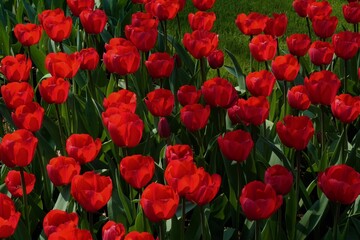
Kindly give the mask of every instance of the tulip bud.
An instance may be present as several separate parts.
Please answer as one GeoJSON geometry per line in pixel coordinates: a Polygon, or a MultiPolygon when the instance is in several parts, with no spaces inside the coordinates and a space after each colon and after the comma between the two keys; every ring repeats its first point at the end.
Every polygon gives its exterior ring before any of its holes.
{"type": "Polygon", "coordinates": [[[170,137],[171,133],[170,125],[169,124],[166,118],[165,117],[161,117],[159,122],[158,125],[158,132],[160,137],[162,138],[166,138],[170,137]]]}

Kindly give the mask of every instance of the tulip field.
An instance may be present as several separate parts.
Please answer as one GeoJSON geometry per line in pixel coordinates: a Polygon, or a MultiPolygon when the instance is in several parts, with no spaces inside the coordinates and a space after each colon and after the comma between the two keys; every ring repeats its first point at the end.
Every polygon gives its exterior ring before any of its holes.
{"type": "Polygon", "coordinates": [[[336,1],[294,0],[286,2],[268,1],[172,0],[1,0],[0,8],[0,239],[23,240],[136,240],[212,240],[252,239],[261,240],[303,240],[308,239],[341,240],[360,239],[360,78],[360,1],[336,1]]]}

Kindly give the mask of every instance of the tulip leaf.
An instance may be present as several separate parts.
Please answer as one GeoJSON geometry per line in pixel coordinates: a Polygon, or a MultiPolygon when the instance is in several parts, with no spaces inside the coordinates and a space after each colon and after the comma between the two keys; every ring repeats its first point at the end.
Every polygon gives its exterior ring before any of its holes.
{"type": "MultiPolygon", "coordinates": [[[[25,8],[26,12],[27,15],[30,20],[31,23],[35,23],[36,13],[35,9],[33,8],[27,0],[22,0],[23,6],[25,8]]],[[[21,21],[18,22],[21,23],[21,21]]]]}
{"type": "Polygon", "coordinates": [[[24,223],[22,218],[21,217],[17,225],[14,235],[12,236],[14,240],[15,239],[32,239],[26,227],[25,223],[24,223]]]}
{"type": "Polygon", "coordinates": [[[196,207],[192,215],[190,223],[185,234],[185,239],[200,239],[201,234],[201,230],[200,225],[201,227],[200,211],[201,211],[199,207],[196,207]]]}
{"type": "MultiPolygon", "coordinates": [[[[225,49],[225,51],[229,56],[233,64],[233,71],[236,71],[234,72],[229,72],[231,73],[236,77],[238,82],[238,87],[240,88],[240,92],[242,95],[245,91],[246,93],[245,78],[245,77],[242,71],[239,63],[234,55],[227,49],[225,49]]],[[[229,69],[227,68],[226,68],[227,70],[229,69]]]]}
{"type": "Polygon", "coordinates": [[[194,69],[195,63],[192,59],[187,51],[182,44],[179,43],[173,36],[169,35],[167,37],[169,42],[170,42],[175,49],[177,54],[178,54],[181,59],[181,63],[183,63],[186,67],[186,68],[189,72],[190,73],[194,73],[195,71],[195,67],[194,69]]]}
{"type": "Polygon", "coordinates": [[[71,199],[70,194],[70,186],[66,186],[62,188],[55,204],[54,209],[58,209],[61,210],[66,211],[66,210],[71,199]]]}
{"type": "Polygon", "coordinates": [[[226,217],[226,210],[228,210],[228,199],[224,193],[220,195],[217,198],[212,201],[210,212],[211,217],[216,218],[220,220],[224,220],[226,217]]]}
{"type": "Polygon", "coordinates": [[[31,58],[33,62],[39,70],[43,75],[47,74],[48,72],[45,67],[45,54],[41,51],[35,46],[30,46],[30,50],[31,58]]]}

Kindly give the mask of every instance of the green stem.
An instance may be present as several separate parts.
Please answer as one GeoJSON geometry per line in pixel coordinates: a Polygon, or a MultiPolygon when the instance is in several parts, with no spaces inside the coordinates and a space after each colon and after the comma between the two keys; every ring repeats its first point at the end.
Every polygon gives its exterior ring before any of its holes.
{"type": "Polygon", "coordinates": [[[282,221],[282,207],[280,207],[277,212],[277,225],[276,236],[280,236],[280,232],[282,221]]]}
{"type": "MultiPolygon", "coordinates": [[[[241,193],[241,182],[240,178],[241,174],[241,166],[240,162],[237,162],[237,200],[239,200],[241,193]]],[[[237,211],[236,216],[236,229],[239,230],[240,230],[240,205],[238,202],[236,210],[237,211]]]]}
{"type": "Polygon", "coordinates": [[[348,64],[348,60],[344,60],[344,91],[343,89],[344,93],[347,93],[348,91],[347,87],[348,85],[347,80],[348,82],[347,75],[347,70],[348,64]]]}
{"type": "Polygon", "coordinates": [[[23,209],[25,217],[25,221],[28,233],[29,233],[29,236],[31,236],[30,223],[29,218],[29,214],[28,209],[29,211],[27,199],[26,185],[25,180],[24,171],[23,167],[20,168],[21,182],[23,194],[23,199],[24,207],[23,209]]]}
{"type": "Polygon", "coordinates": [[[167,52],[167,24],[166,20],[162,22],[165,24],[163,24],[164,36],[164,50],[165,48],[164,52],[167,52]]]}
{"type": "Polygon", "coordinates": [[[92,236],[94,236],[94,226],[93,213],[91,212],[89,212],[89,229],[92,236]]]}
{"type": "Polygon", "coordinates": [[[324,128],[325,122],[325,115],[324,108],[323,110],[320,106],[321,113],[321,117],[320,121],[321,120],[320,124],[321,138],[321,160],[324,155],[325,149],[325,126],[324,128]]]}
{"type": "Polygon", "coordinates": [[[348,149],[348,141],[347,130],[348,124],[345,124],[344,122],[343,129],[344,138],[343,145],[343,160],[342,164],[344,164],[345,163],[348,149]]]}
{"type": "MultiPolygon", "coordinates": [[[[253,58],[251,53],[249,50],[249,57],[250,71],[251,73],[253,70],[252,66],[253,64],[253,58]]],[[[250,43],[253,37],[251,34],[249,41],[250,43]]]]}
{"type": "Polygon", "coordinates": [[[334,219],[333,230],[333,239],[337,239],[337,233],[338,223],[340,212],[341,203],[336,203],[335,215],[334,219]]]}
{"type": "Polygon", "coordinates": [[[61,52],[65,53],[63,45],[63,42],[60,42],[59,45],[61,52]]]}
{"type": "Polygon", "coordinates": [[[59,108],[59,105],[57,104],[55,104],[56,113],[58,120],[58,128],[60,136],[60,139],[62,147],[62,152],[60,149],[60,151],[63,156],[66,148],[65,147],[65,140],[62,129],[61,128],[62,124],[61,119],[59,108]]]}
{"type": "Polygon", "coordinates": [[[161,240],[165,240],[166,238],[165,233],[166,235],[166,230],[164,225],[164,221],[161,221],[159,224],[159,239],[161,240]]]}
{"type": "Polygon", "coordinates": [[[287,112],[287,83],[288,82],[284,81],[284,90],[283,94],[284,110],[284,116],[286,116],[287,112]]]}
{"type": "Polygon", "coordinates": [[[266,70],[270,71],[269,70],[269,66],[267,61],[264,61],[265,66],[266,70]]]}
{"type": "Polygon", "coordinates": [[[260,233],[259,222],[257,219],[255,222],[255,240],[260,240],[260,233]]]}
{"type": "Polygon", "coordinates": [[[312,40],[311,29],[310,25],[310,21],[308,17],[306,17],[307,25],[308,33],[311,40],[312,40]]]}
{"type": "Polygon", "coordinates": [[[220,77],[221,77],[220,70],[221,69],[217,68],[217,76],[220,77]]]}
{"type": "Polygon", "coordinates": [[[0,126],[1,124],[0,129],[0,137],[3,137],[5,133],[4,126],[4,120],[2,116],[0,114],[0,126]]]}
{"type": "Polygon", "coordinates": [[[51,190],[49,178],[47,175],[46,164],[43,160],[40,149],[39,145],[37,145],[37,148],[36,153],[40,166],[41,173],[43,177],[44,187],[44,191],[46,198],[45,204],[48,210],[50,210],[52,209],[51,198],[51,190]]]}
{"type": "Polygon", "coordinates": [[[179,37],[180,39],[182,35],[181,26],[179,14],[176,15],[178,30],[179,37]]]}
{"type": "Polygon", "coordinates": [[[182,197],[182,211],[181,226],[181,239],[184,240],[185,240],[185,217],[186,211],[185,213],[186,208],[185,207],[186,201],[185,197],[182,197]]]}
{"type": "Polygon", "coordinates": [[[129,90],[128,81],[128,75],[125,75],[125,89],[128,90],[129,90]]]}
{"type": "Polygon", "coordinates": [[[276,36],[277,48],[277,56],[281,55],[280,54],[280,48],[279,44],[279,40],[276,36]]]}
{"type": "Polygon", "coordinates": [[[201,228],[202,240],[208,240],[206,239],[205,228],[205,217],[204,210],[202,206],[200,206],[200,212],[201,228]]]}
{"type": "Polygon", "coordinates": [[[201,86],[206,80],[206,62],[204,57],[202,57],[201,59],[200,57],[200,61],[201,75],[201,82],[199,86],[200,88],[201,86]]]}

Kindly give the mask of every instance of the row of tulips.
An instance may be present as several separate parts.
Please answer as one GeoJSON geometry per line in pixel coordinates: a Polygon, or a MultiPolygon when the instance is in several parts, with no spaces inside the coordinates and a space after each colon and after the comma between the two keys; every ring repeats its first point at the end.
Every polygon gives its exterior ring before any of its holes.
{"type": "Polygon", "coordinates": [[[343,6],[345,20],[354,25],[354,30],[335,33],[338,20],[327,1],[293,0],[293,8],[298,15],[307,19],[309,34],[294,34],[286,38],[287,49],[280,50],[280,41],[286,31],[288,19],[285,14],[274,14],[270,17],[257,13],[239,14],[234,22],[242,33],[249,36],[250,72],[245,77],[233,53],[227,52],[234,66],[224,66],[238,80],[238,87],[221,75],[225,54],[218,48],[219,36],[211,31],[216,18],[215,13],[205,12],[214,6],[215,0],[192,0],[193,5],[200,11],[187,15],[192,33],[181,34],[180,21],[178,29],[169,29],[167,21],[177,18],[186,5],[185,0],[128,0],[121,10],[130,13],[138,4],[141,11],[133,13],[129,24],[120,29],[112,24],[114,19],[105,2],[99,5],[87,0],[66,0],[72,16],[67,16],[61,7],[50,10],[36,9],[38,1],[31,1],[30,8],[39,12],[36,20],[27,12],[22,17],[29,17],[33,23],[17,23],[13,28],[15,37],[23,47],[13,56],[5,56],[1,61],[0,69],[4,82],[1,87],[1,141],[0,145],[1,179],[4,183],[0,189],[0,238],[27,239],[36,238],[63,239],[199,239],[260,238],[303,239],[320,235],[320,227],[325,227],[324,236],[335,238],[351,236],[356,228],[358,210],[354,203],[360,193],[360,178],[357,151],[359,144],[359,130],[355,124],[360,113],[358,77],[349,66],[358,66],[359,35],[357,25],[359,19],[353,16],[360,6],[356,1],[343,6]],[[328,215],[328,199],[333,202],[335,211],[333,225],[320,220],[328,215]],[[264,62],[264,69],[255,69],[253,61],[264,62]],[[336,73],[337,61],[342,69],[343,79],[336,73]],[[312,31],[317,36],[317,40],[312,39],[312,31]],[[209,79],[208,74],[218,75],[209,79]]]}

